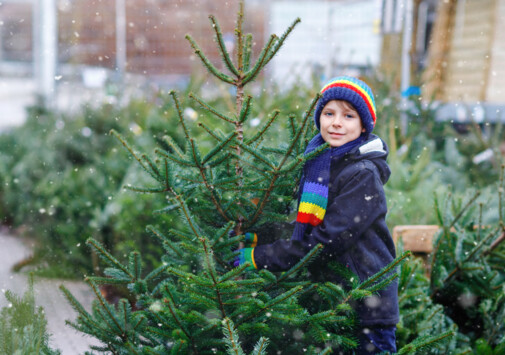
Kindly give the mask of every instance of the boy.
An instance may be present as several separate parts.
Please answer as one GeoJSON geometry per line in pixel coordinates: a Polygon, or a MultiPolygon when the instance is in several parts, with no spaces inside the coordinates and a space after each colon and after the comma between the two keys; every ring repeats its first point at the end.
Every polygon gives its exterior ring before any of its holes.
{"type": "MultiPolygon", "coordinates": [[[[376,121],[376,109],[371,89],[362,81],[352,77],[342,76],[330,80],[322,89],[314,114],[314,121],[320,132],[309,142],[305,155],[327,142],[331,146],[315,158],[305,163],[300,188],[298,213],[294,231],[290,241],[278,240],[273,243],[262,245],[256,234],[247,233],[245,238],[251,248],[242,248],[234,266],[248,262],[256,269],[267,269],[271,271],[285,271],[292,267],[319,242],[324,246],[323,251],[308,268],[312,278],[317,282],[331,281],[348,287],[347,283],[328,269],[327,262],[335,261],[347,267],[363,281],[376,273],[395,258],[395,247],[385,222],[387,208],[383,186],[391,175],[386,160],[388,152],[386,144],[378,137],[371,134],[376,121]]],[[[395,333],[399,317],[397,289],[399,284],[395,281],[377,294],[353,304],[360,323],[356,335],[360,344],[355,354],[375,354],[383,351],[396,352],[395,333]]]]}

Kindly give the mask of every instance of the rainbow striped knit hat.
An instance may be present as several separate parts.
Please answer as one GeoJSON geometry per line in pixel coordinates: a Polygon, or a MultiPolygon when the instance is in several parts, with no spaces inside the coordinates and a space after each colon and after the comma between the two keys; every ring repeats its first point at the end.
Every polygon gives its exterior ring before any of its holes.
{"type": "Polygon", "coordinates": [[[330,100],[344,100],[352,104],[358,113],[362,121],[363,126],[368,134],[371,133],[375,125],[376,119],[376,108],[373,94],[369,86],[362,81],[356,78],[348,76],[340,76],[330,80],[329,82],[324,85],[320,93],[322,95],[317,104],[314,115],[314,120],[317,128],[320,129],[320,115],[323,108],[330,100]]]}

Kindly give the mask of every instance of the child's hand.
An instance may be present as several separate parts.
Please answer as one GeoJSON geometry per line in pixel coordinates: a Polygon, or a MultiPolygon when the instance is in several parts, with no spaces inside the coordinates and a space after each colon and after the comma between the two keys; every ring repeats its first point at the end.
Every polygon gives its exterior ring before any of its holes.
{"type": "Polygon", "coordinates": [[[258,241],[258,237],[256,233],[252,233],[248,232],[243,235],[245,235],[244,242],[244,246],[247,248],[252,248],[256,247],[258,241]]]}
{"type": "Polygon", "coordinates": [[[236,257],[233,264],[234,267],[237,267],[246,263],[247,261],[250,265],[247,268],[247,270],[255,270],[256,268],[254,260],[253,255],[254,248],[243,248],[236,251],[240,253],[236,256],[236,257]]]}
{"type": "MultiPolygon", "coordinates": [[[[256,246],[257,244],[258,238],[256,233],[252,233],[248,232],[244,234],[243,235],[243,246],[246,247],[250,247],[252,248],[256,246]]],[[[230,238],[233,237],[237,236],[236,235],[234,230],[231,230],[228,234],[230,238]]]]}

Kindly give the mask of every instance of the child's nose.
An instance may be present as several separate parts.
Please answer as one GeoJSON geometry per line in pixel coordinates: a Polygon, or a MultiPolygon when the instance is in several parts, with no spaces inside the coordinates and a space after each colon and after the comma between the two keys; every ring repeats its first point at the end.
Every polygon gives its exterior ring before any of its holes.
{"type": "Polygon", "coordinates": [[[343,119],[341,115],[337,114],[334,117],[333,122],[332,120],[332,125],[339,126],[342,124],[342,119],[343,119]]]}

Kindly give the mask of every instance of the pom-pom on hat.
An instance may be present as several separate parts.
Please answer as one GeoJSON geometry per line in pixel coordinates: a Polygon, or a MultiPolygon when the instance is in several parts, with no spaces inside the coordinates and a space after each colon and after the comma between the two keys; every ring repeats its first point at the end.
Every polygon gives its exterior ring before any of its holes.
{"type": "Polygon", "coordinates": [[[321,111],[328,102],[332,100],[344,100],[350,103],[357,111],[367,134],[371,133],[375,125],[376,119],[376,108],[373,94],[369,86],[362,81],[356,78],[348,76],[340,76],[330,80],[329,82],[324,85],[320,93],[322,95],[317,104],[314,115],[314,120],[317,128],[320,129],[320,119],[321,111]]]}

